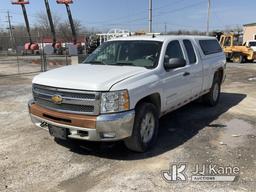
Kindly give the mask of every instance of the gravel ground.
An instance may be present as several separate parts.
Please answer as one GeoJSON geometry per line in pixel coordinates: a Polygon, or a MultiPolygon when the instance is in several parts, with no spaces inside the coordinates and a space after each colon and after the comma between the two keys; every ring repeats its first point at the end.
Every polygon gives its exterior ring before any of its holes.
{"type": "Polygon", "coordinates": [[[216,108],[208,108],[199,102],[195,102],[163,117],[160,122],[160,133],[158,143],[154,149],[144,154],[138,154],[128,151],[121,142],[105,144],[72,141],[66,142],[55,140],[45,131],[33,126],[28,115],[27,102],[31,96],[31,81],[33,75],[12,76],[0,78],[0,191],[36,192],[55,191],[115,191],[192,191],[216,191],[220,192],[231,191],[255,191],[256,183],[256,117],[256,64],[228,64],[228,76],[223,88],[220,103],[216,108]],[[240,173],[235,182],[191,182],[193,181],[167,183],[162,178],[161,171],[169,169],[169,164],[176,162],[186,162],[190,167],[196,164],[216,164],[224,166],[236,166],[240,167],[240,173]]]}

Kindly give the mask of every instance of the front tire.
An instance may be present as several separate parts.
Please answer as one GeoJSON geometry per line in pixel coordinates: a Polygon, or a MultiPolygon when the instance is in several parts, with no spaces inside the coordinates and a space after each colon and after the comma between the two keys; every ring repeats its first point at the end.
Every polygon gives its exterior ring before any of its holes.
{"type": "Polygon", "coordinates": [[[158,134],[159,120],[158,116],[159,117],[157,109],[153,104],[147,103],[143,103],[136,107],[136,112],[133,130],[132,136],[126,139],[124,142],[127,148],[133,151],[138,152],[144,152],[150,149],[155,143],[157,139],[158,134]]]}
{"type": "Polygon", "coordinates": [[[221,81],[217,73],[214,77],[213,83],[209,93],[207,94],[203,97],[204,103],[208,105],[209,106],[213,107],[217,105],[219,102],[221,90],[221,81]]]}

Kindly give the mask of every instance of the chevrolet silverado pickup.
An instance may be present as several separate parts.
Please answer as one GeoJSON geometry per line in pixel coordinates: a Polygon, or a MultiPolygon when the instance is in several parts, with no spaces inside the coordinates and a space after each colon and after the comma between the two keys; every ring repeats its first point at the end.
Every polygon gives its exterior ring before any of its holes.
{"type": "Polygon", "coordinates": [[[221,47],[216,39],[211,37],[197,36],[131,36],[133,37],[118,38],[104,43],[100,46],[81,64],[62,67],[40,74],[33,79],[32,87],[33,99],[28,102],[29,112],[33,123],[39,127],[48,131],[54,137],[61,139],[75,139],[104,142],[122,140],[129,149],[138,152],[144,152],[154,145],[158,136],[159,118],[164,115],[200,98],[209,106],[217,105],[220,97],[221,85],[225,78],[226,59],[221,47]]]}

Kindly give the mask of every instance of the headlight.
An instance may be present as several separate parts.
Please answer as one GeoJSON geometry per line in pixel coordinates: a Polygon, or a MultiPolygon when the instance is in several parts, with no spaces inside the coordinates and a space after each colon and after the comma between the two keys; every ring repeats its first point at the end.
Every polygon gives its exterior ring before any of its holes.
{"type": "Polygon", "coordinates": [[[106,92],[101,94],[101,113],[107,113],[120,112],[129,110],[130,105],[129,100],[129,95],[127,90],[122,90],[124,91],[106,92]]]}

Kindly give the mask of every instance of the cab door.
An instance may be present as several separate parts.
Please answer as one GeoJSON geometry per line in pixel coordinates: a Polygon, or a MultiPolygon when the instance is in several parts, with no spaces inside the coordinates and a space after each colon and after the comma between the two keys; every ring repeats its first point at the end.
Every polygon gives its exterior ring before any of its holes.
{"type": "MultiPolygon", "coordinates": [[[[188,96],[188,92],[190,92],[190,87],[189,78],[190,74],[188,71],[188,66],[184,66],[186,67],[176,68],[168,71],[166,70],[164,71],[162,79],[163,90],[165,99],[164,108],[165,106],[166,111],[170,110],[174,107],[177,107],[178,105],[182,105],[187,98],[188,96]]],[[[185,56],[184,51],[181,46],[180,41],[176,40],[169,42],[165,52],[165,57],[164,62],[169,62],[169,59],[174,58],[179,58],[186,59],[185,56]]]]}

